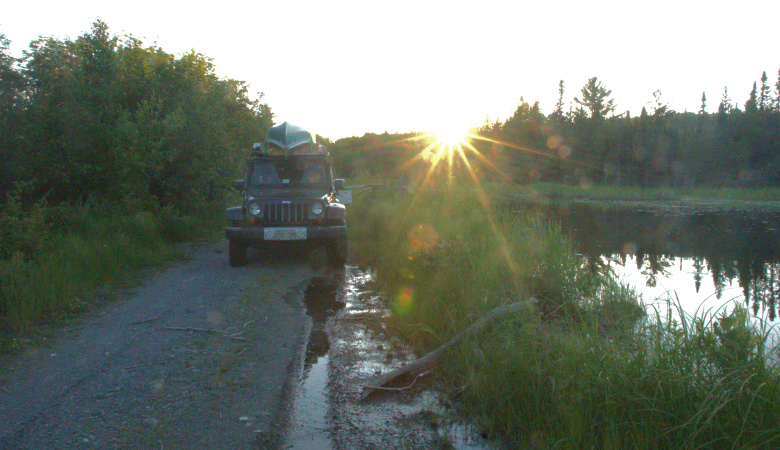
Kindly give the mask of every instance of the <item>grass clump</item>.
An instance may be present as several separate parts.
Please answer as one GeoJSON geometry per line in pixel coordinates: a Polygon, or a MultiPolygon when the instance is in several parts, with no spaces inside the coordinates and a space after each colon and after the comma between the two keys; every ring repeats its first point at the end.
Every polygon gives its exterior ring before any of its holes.
{"type": "Polygon", "coordinates": [[[351,213],[351,240],[363,262],[376,268],[394,314],[391,325],[423,353],[437,347],[497,305],[536,297],[539,301],[539,313],[506,317],[484,334],[461,343],[438,368],[445,389],[488,434],[503,440],[512,448],[653,448],[748,447],[767,448],[780,446],[780,380],[775,363],[769,362],[768,331],[754,330],[745,310],[681,320],[646,316],[633,291],[614,280],[609,273],[592,270],[575,255],[573,243],[556,226],[529,212],[494,206],[481,188],[449,186],[434,192],[390,190],[356,202],[351,213]]]}

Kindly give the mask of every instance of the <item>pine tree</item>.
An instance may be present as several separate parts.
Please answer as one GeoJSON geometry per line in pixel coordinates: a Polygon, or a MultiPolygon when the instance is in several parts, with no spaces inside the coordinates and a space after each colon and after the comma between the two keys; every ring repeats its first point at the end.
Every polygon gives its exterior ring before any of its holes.
{"type": "Polygon", "coordinates": [[[701,106],[699,112],[701,114],[705,114],[706,112],[706,97],[705,92],[702,93],[701,102],[701,106]]]}
{"type": "Polygon", "coordinates": [[[745,112],[750,113],[754,113],[758,111],[757,92],[757,85],[754,81],[753,87],[749,95],[749,99],[745,104],[745,112]]]}
{"type": "Polygon", "coordinates": [[[653,92],[653,103],[652,101],[653,109],[653,116],[657,119],[663,118],[666,114],[674,112],[668,109],[668,105],[661,100],[662,94],[660,89],[653,92]]]}
{"type": "Polygon", "coordinates": [[[564,101],[563,103],[564,89],[564,81],[560,79],[559,84],[559,88],[558,90],[559,94],[559,98],[556,104],[556,108],[552,114],[552,117],[556,120],[560,122],[564,122],[564,114],[563,109],[564,101]]]}
{"type": "Polygon", "coordinates": [[[607,89],[596,77],[592,77],[581,89],[582,99],[575,97],[574,101],[580,105],[585,107],[589,110],[592,119],[602,119],[610,112],[614,111],[615,107],[614,103],[614,99],[608,99],[613,91],[607,89]]]}
{"type": "Polygon", "coordinates": [[[727,114],[731,112],[732,107],[731,100],[729,96],[727,87],[724,87],[724,91],[721,102],[719,105],[718,112],[720,114],[727,114]]]}
{"type": "Polygon", "coordinates": [[[763,111],[771,109],[771,102],[772,104],[770,89],[767,83],[768,78],[765,70],[761,78],[761,90],[760,88],[758,107],[760,111],[763,111]]]}
{"type": "Polygon", "coordinates": [[[778,112],[780,112],[780,68],[778,71],[778,79],[775,85],[776,93],[773,111],[778,112]]]}

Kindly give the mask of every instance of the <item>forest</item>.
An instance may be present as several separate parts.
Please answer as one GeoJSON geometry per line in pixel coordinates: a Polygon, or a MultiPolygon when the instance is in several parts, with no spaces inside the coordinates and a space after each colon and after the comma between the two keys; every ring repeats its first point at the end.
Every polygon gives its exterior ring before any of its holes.
{"type": "MultiPolygon", "coordinates": [[[[754,82],[747,102],[742,106],[733,104],[725,87],[715,113],[707,113],[707,93],[702,93],[700,110],[696,112],[679,112],[671,110],[659,90],[654,92],[648,108],[643,108],[638,117],[632,117],[629,112],[617,113],[611,91],[596,76],[588,80],[569,106],[564,105],[564,81],[559,81],[559,99],[552,113],[545,115],[539,103],[530,104],[521,98],[513,115],[505,120],[486,121],[470,133],[469,143],[511,182],[526,184],[541,181],[585,186],[596,185],[682,188],[687,187],[763,187],[780,185],[780,70],[777,80],[772,87],[765,71],[758,82],[754,82]]],[[[335,141],[334,147],[347,176],[354,172],[370,175],[387,174],[420,151],[415,139],[421,133],[387,134],[372,134],[335,141]]],[[[487,169],[484,176],[491,176],[487,169]]]]}
{"type": "MultiPolygon", "coordinates": [[[[223,224],[225,207],[250,145],[272,125],[273,113],[260,94],[251,95],[245,82],[218,77],[211,59],[194,51],[175,56],[156,46],[147,46],[131,36],[119,37],[111,33],[103,21],[95,21],[90,31],[74,39],[42,38],[32,42],[21,58],[10,56],[8,39],[0,34],[0,252],[0,331],[21,329],[44,318],[49,321],[78,311],[97,300],[109,296],[117,286],[132,284],[134,272],[182,256],[176,245],[214,235],[223,224]]],[[[0,353],[18,342],[0,333],[0,353]]]]}
{"type": "Polygon", "coordinates": [[[235,176],[247,149],[272,123],[273,115],[269,106],[253,98],[244,82],[218,77],[209,58],[194,51],[177,56],[133,38],[113,36],[104,22],[96,21],[91,30],[74,40],[45,38],[32,42],[21,59],[10,56],[8,39],[0,34],[0,170],[0,194],[9,192],[20,183],[24,184],[22,200],[28,202],[44,199],[50,205],[74,205],[94,202],[148,210],[170,207],[189,214],[223,197],[225,188],[235,176]]]}

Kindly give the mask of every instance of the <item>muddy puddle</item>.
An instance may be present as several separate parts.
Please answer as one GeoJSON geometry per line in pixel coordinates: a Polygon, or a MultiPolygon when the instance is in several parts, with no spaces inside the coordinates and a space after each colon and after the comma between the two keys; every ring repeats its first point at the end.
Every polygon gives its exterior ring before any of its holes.
{"type": "Polygon", "coordinates": [[[314,277],[304,292],[304,302],[312,324],[297,393],[293,408],[287,442],[284,448],[305,449],[377,448],[440,448],[473,449],[499,448],[481,439],[476,431],[469,427],[451,420],[446,408],[435,396],[431,387],[432,375],[402,379],[392,387],[405,388],[397,391],[378,391],[361,401],[362,388],[376,377],[417,358],[409,348],[386,332],[384,322],[390,315],[372,272],[349,266],[323,277],[314,277]]]}

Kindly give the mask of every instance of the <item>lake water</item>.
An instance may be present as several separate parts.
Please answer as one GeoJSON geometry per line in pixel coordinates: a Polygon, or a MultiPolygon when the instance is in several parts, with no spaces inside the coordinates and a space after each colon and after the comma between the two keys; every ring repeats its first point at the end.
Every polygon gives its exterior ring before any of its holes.
{"type": "Polygon", "coordinates": [[[688,200],[675,202],[570,202],[539,204],[526,206],[547,218],[560,221],[562,232],[574,239],[580,253],[593,265],[611,267],[619,279],[634,287],[652,312],[654,307],[665,314],[669,298],[677,299],[687,315],[703,311],[717,312],[722,306],[727,310],[735,301],[746,305],[755,317],[764,319],[770,324],[780,323],[780,205],[748,203],[726,205],[710,202],[688,200]]]}

